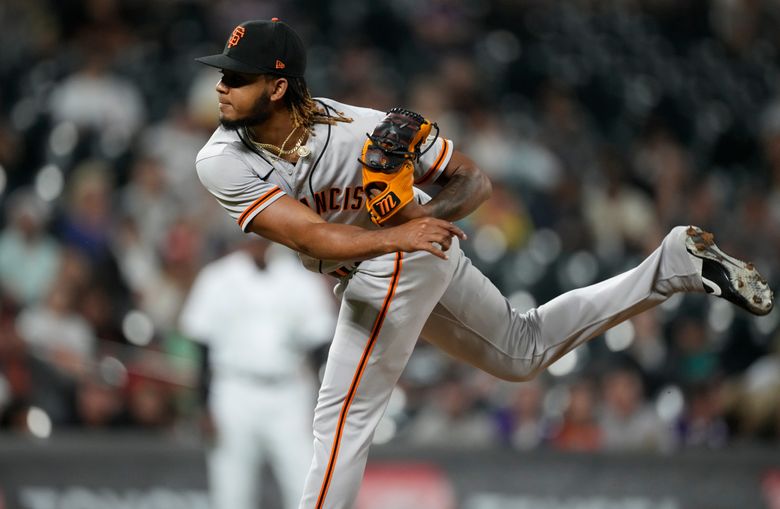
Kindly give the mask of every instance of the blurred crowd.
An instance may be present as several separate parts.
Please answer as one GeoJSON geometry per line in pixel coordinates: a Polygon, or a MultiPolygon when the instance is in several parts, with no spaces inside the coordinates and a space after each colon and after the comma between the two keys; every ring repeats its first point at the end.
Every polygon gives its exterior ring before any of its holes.
{"type": "MultiPolygon", "coordinates": [[[[724,251],[754,261],[776,290],[780,287],[780,3],[769,0],[431,0],[233,1],[211,0],[4,0],[0,12],[0,429],[46,436],[61,429],[136,429],[186,432],[197,418],[197,349],[177,329],[178,313],[201,266],[225,253],[244,236],[197,181],[192,161],[216,125],[215,72],[198,66],[192,58],[221,50],[226,35],[242,19],[280,17],[297,29],[309,46],[308,84],[314,95],[384,110],[400,104],[424,114],[493,177],[494,198],[462,223],[470,237],[466,252],[521,311],[632,267],[651,251],[672,225],[695,224],[715,232],[724,251]]],[[[758,320],[720,300],[695,295],[674,298],[561,359],[535,381],[519,384],[500,382],[421,343],[402,378],[374,440],[457,447],[505,444],[520,448],[675,450],[681,447],[721,447],[746,441],[780,445],[780,311],[758,320]]]]}

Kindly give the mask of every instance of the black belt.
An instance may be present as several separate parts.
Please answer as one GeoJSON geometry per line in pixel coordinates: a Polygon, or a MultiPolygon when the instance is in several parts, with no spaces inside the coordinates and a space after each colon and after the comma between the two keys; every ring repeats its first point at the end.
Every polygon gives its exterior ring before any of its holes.
{"type": "Polygon", "coordinates": [[[333,271],[327,273],[328,275],[339,279],[351,276],[360,264],[360,262],[356,262],[351,265],[344,265],[339,267],[333,271]]]}

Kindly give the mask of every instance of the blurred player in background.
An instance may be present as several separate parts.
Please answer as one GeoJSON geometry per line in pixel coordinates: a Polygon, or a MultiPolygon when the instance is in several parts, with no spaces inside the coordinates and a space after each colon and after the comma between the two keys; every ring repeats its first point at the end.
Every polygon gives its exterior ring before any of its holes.
{"type": "Polygon", "coordinates": [[[210,487],[214,509],[258,509],[260,500],[260,472],[265,461],[270,464],[279,483],[285,509],[297,506],[312,453],[311,426],[315,384],[306,356],[332,337],[334,323],[332,297],[321,279],[301,268],[297,260],[283,254],[268,255],[269,242],[254,237],[239,249],[204,267],[195,282],[180,316],[181,330],[205,347],[204,374],[201,378],[208,409],[205,426],[212,439],[208,453],[208,466],[210,487]]]}

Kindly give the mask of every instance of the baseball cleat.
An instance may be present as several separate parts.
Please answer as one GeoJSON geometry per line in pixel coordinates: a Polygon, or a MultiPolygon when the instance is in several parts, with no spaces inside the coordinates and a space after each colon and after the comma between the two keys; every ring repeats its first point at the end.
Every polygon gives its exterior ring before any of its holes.
{"type": "Polygon", "coordinates": [[[685,242],[687,251],[692,255],[702,260],[702,281],[706,292],[725,299],[731,302],[755,315],[766,315],[773,309],[773,294],[766,281],[759,273],[752,263],[739,260],[728,255],[719,249],[715,243],[713,234],[705,231],[695,226],[690,226],[687,230],[687,234],[685,242]]]}

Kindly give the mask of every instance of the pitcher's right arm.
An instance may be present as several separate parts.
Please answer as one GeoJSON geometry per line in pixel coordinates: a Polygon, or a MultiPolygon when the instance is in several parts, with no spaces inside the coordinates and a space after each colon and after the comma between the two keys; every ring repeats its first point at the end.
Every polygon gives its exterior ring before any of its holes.
{"type": "Polygon", "coordinates": [[[430,217],[415,219],[398,226],[371,230],[352,225],[328,223],[306,206],[285,195],[279,198],[252,219],[246,230],[262,236],[311,257],[326,260],[361,260],[397,251],[411,252],[416,251],[426,251],[445,260],[453,235],[465,240],[465,233],[451,222],[430,217]]]}

